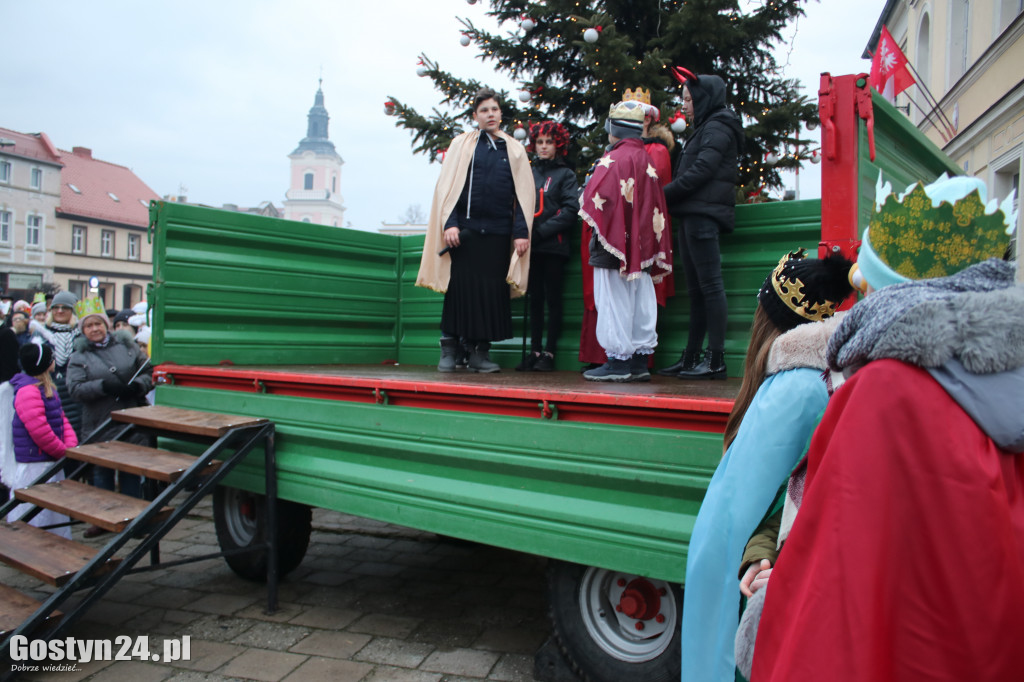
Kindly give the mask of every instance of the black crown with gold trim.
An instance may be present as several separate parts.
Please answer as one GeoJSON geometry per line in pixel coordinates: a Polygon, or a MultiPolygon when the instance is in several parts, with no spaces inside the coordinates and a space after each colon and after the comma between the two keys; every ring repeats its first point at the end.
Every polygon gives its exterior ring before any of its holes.
{"type": "Polygon", "coordinates": [[[804,323],[824,320],[832,316],[843,300],[854,291],[847,276],[853,263],[839,254],[831,255],[824,259],[807,259],[805,248],[782,257],[778,265],[766,279],[757,296],[759,302],[775,325],[784,332],[804,323]]]}

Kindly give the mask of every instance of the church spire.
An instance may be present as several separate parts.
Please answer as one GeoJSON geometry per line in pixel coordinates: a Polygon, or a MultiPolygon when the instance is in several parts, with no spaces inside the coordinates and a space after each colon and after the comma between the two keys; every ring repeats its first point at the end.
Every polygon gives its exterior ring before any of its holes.
{"type": "Polygon", "coordinates": [[[329,116],[324,104],[324,96],[322,90],[322,77],[318,82],[318,89],[315,96],[314,104],[309,111],[306,137],[300,142],[299,146],[293,153],[300,153],[306,150],[321,153],[336,154],[334,144],[329,140],[328,133],[329,116]]]}

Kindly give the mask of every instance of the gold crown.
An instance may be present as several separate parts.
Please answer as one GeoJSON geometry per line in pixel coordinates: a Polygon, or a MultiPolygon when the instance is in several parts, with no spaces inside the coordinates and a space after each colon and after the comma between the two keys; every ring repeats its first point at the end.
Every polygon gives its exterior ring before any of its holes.
{"type": "Polygon", "coordinates": [[[615,120],[636,122],[642,125],[646,114],[646,111],[643,103],[633,100],[629,101],[622,101],[610,106],[609,113],[609,118],[615,120]]]}
{"type": "Polygon", "coordinates": [[[79,300],[75,305],[75,311],[77,316],[80,320],[89,315],[97,314],[106,316],[106,311],[102,300],[97,297],[92,297],[79,300]]]}
{"type": "Polygon", "coordinates": [[[651,101],[650,90],[645,90],[639,87],[634,90],[626,89],[622,97],[622,101],[637,101],[651,106],[651,101]]]}
{"type": "Polygon", "coordinates": [[[817,302],[810,300],[805,291],[805,284],[800,278],[787,271],[791,269],[793,264],[806,258],[805,249],[801,248],[796,252],[790,253],[782,257],[770,278],[775,293],[788,308],[802,318],[811,321],[821,321],[834,315],[838,306],[843,301],[832,301],[824,300],[817,302]]]}

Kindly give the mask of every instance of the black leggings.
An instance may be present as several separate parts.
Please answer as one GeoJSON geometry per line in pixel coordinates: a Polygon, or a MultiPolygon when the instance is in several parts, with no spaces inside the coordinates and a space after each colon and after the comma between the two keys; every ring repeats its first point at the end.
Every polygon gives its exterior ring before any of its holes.
{"type": "Polygon", "coordinates": [[[713,219],[699,216],[685,216],[679,231],[679,250],[687,284],[691,311],[687,351],[698,352],[702,347],[704,336],[708,335],[708,347],[712,350],[724,350],[727,319],[727,304],[721,270],[718,225],[713,219]]]}
{"type": "Polygon", "coordinates": [[[531,337],[531,350],[538,353],[544,350],[554,355],[561,332],[563,323],[563,287],[566,258],[554,254],[535,253],[531,255],[529,284],[531,337]],[[545,318],[545,302],[548,310],[547,344],[543,346],[543,338],[545,318]]]}

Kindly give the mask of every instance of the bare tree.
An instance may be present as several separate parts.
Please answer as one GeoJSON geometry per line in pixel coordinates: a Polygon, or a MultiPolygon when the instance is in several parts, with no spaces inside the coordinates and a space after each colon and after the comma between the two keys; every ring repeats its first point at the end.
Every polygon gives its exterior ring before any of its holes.
{"type": "Polygon", "coordinates": [[[414,204],[408,206],[404,214],[399,217],[399,222],[407,224],[422,224],[426,222],[426,216],[420,204],[414,204]]]}

